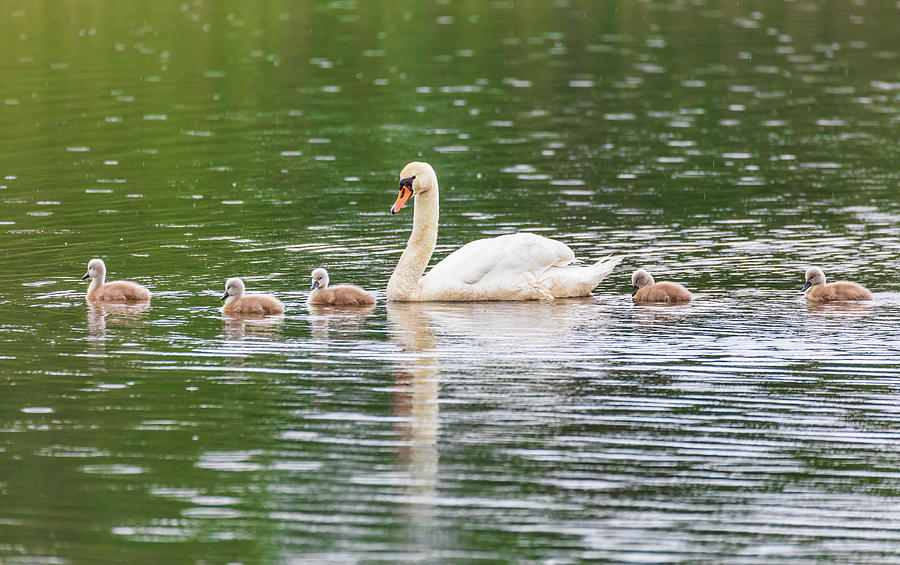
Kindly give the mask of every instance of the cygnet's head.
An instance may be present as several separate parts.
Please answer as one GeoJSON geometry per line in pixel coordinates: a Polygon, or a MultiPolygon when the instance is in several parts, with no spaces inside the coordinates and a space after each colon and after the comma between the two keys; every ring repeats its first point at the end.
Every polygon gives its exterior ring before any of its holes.
{"type": "Polygon", "coordinates": [[[318,268],[313,270],[311,275],[312,277],[312,282],[310,290],[314,290],[318,288],[327,288],[329,283],[329,277],[327,271],[323,268],[318,268]]]}
{"type": "Polygon", "coordinates": [[[433,188],[437,184],[436,175],[433,169],[428,163],[422,162],[411,162],[402,169],[400,174],[399,189],[399,194],[395,203],[391,209],[391,213],[395,214],[401,210],[405,205],[410,197],[421,194],[433,188]]]}
{"type": "Polygon", "coordinates": [[[654,280],[651,274],[645,270],[639,269],[634,272],[632,276],[632,285],[633,283],[632,295],[636,294],[639,289],[650,285],[654,284],[654,280]]]}
{"type": "Polygon", "coordinates": [[[235,299],[240,297],[244,293],[245,287],[243,281],[239,278],[231,278],[226,281],[225,293],[221,296],[221,300],[225,300],[230,297],[235,299]]]}
{"type": "Polygon", "coordinates": [[[805,274],[805,283],[800,291],[805,291],[812,286],[820,284],[825,284],[826,278],[822,270],[817,267],[810,267],[805,274]]]}
{"type": "Polygon", "coordinates": [[[87,272],[82,276],[82,280],[93,279],[104,279],[106,272],[105,264],[102,259],[96,258],[89,261],[87,268],[87,272]]]}

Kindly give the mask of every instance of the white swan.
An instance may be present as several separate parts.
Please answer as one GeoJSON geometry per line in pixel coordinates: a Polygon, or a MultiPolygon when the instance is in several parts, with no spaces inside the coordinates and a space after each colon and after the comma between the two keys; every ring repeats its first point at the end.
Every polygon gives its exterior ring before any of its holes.
{"type": "Polygon", "coordinates": [[[423,276],[436,244],[439,212],[439,191],[437,178],[432,166],[423,162],[411,162],[403,168],[400,175],[399,195],[390,212],[397,214],[411,196],[415,196],[413,227],[407,246],[387,284],[388,301],[478,301],[551,299],[589,295],[599,283],[624,257],[614,256],[588,266],[576,265],[575,253],[563,243],[531,233],[520,233],[473,241],[450,254],[423,276]]]}

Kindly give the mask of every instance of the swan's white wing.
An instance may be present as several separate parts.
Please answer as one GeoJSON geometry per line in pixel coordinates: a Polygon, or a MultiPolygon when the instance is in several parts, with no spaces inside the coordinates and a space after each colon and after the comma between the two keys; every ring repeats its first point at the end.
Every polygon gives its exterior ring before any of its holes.
{"type": "Polygon", "coordinates": [[[442,286],[475,285],[489,278],[495,282],[506,281],[510,284],[520,284],[538,277],[551,267],[567,265],[576,260],[571,249],[563,243],[530,233],[517,233],[473,241],[455,251],[433,267],[421,280],[422,286],[438,285],[442,286]]]}

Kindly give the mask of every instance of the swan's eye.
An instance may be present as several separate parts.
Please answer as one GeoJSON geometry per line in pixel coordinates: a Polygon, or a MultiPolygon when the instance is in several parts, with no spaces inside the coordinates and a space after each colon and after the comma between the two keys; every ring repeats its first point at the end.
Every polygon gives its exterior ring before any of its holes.
{"type": "Polygon", "coordinates": [[[412,188],[413,180],[417,177],[413,176],[412,177],[406,178],[400,180],[399,185],[400,189],[406,188],[411,191],[414,189],[412,188]]]}

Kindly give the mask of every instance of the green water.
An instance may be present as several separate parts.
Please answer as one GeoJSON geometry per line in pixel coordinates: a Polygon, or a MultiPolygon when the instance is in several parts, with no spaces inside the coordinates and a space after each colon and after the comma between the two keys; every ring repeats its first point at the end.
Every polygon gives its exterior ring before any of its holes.
{"type": "Polygon", "coordinates": [[[900,294],[897,290],[900,168],[900,8],[891,2],[504,2],[360,2],[6,3],[0,10],[0,563],[669,562],[894,562],[900,553],[897,397],[900,387],[900,294]],[[548,303],[386,305],[383,288],[408,238],[411,210],[390,216],[400,168],[412,159],[430,161],[442,181],[438,259],[471,239],[526,230],[562,240],[587,261],[620,252],[628,257],[589,298],[548,303]],[[112,277],[139,281],[155,293],[147,308],[89,307],[81,277],[90,258],[103,257],[112,277]],[[809,265],[868,286],[876,296],[868,306],[807,307],[798,290],[809,265]],[[360,284],[380,296],[370,311],[309,310],[305,304],[311,269],[326,266],[333,281],[360,284]],[[223,320],[218,299],[231,276],[242,276],[250,291],[273,292],[288,305],[284,319],[223,320]],[[635,307],[630,302],[630,272],[640,267],[695,290],[695,303],[677,308],[635,307]]]}

